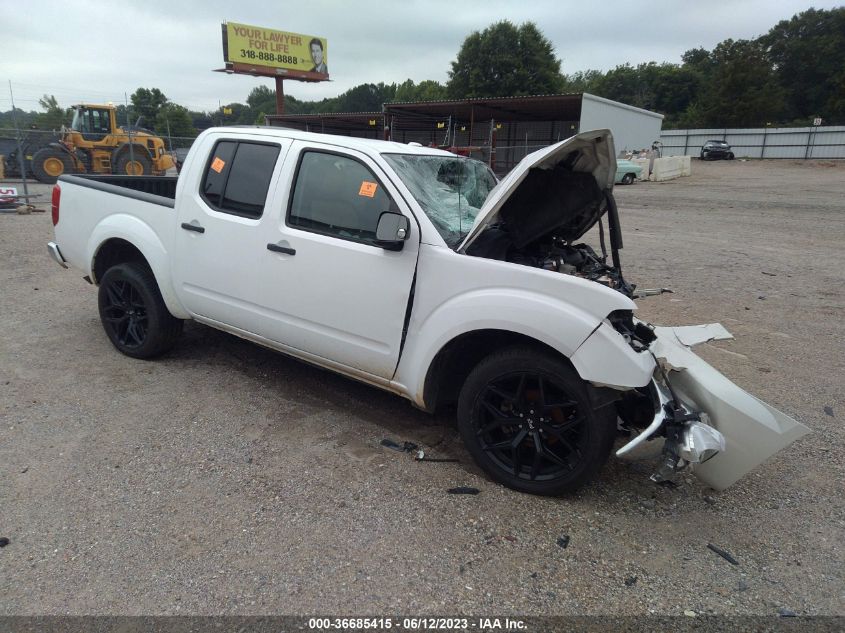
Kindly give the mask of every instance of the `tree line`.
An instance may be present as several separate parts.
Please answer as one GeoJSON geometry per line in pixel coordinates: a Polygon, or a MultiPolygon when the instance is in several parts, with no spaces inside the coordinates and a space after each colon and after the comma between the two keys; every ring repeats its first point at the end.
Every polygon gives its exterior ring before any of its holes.
{"type": "MultiPolygon", "coordinates": [[[[683,53],[680,63],[621,64],[609,71],[589,70],[565,75],[552,44],[532,21],[517,25],[503,20],[466,37],[453,62],[445,85],[433,80],[360,84],[335,97],[307,102],[285,95],[285,113],[298,114],[380,111],[383,103],[394,102],[586,92],[664,114],[664,128],[729,127],[755,127],[771,125],[809,125],[817,116],[829,124],[845,124],[845,7],[828,10],[810,9],[778,23],[765,34],[753,40],[723,40],[711,50],[696,47],[683,53]]],[[[213,125],[264,123],[265,115],[275,113],[275,91],[263,84],[251,89],[245,103],[231,103],[209,112],[193,111],[170,101],[158,88],[139,88],[131,95],[131,106],[117,105],[120,124],[143,117],[143,125],[162,135],[189,137],[213,125]]],[[[53,130],[70,122],[71,110],[62,108],[51,94],[38,101],[44,112],[17,112],[19,126],[53,130]]],[[[11,112],[0,113],[0,127],[11,127],[11,112]]]]}

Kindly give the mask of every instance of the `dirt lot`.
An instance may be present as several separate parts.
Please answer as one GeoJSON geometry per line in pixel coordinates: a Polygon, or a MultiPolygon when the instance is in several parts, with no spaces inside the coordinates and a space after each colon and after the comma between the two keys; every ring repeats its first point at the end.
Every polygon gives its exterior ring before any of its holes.
{"type": "Polygon", "coordinates": [[[49,214],[0,215],[0,535],[12,541],[0,551],[0,614],[101,614],[629,614],[775,614],[786,609],[802,614],[845,614],[845,282],[845,163],[737,162],[693,164],[694,176],[667,183],[642,183],[617,189],[626,238],[623,258],[628,277],[643,287],[670,286],[676,294],[640,300],[641,314],[660,324],[724,323],[737,340],[703,345],[700,354],[740,385],[808,425],[814,431],[725,492],[715,493],[685,475],[674,490],[649,483],[652,462],[610,461],[599,481],[571,498],[538,498],[510,491],[488,481],[465,454],[449,417],[431,418],[401,400],[202,326],[190,325],[176,351],[158,362],[135,361],[114,351],[98,323],[95,289],[48,259],[45,244],[52,236],[49,214]],[[421,443],[433,456],[458,458],[460,463],[422,463],[378,445],[382,438],[421,443]],[[706,548],[709,542],[729,551],[740,564],[732,565],[706,548]],[[477,486],[477,497],[446,494],[456,485],[477,486]]]}

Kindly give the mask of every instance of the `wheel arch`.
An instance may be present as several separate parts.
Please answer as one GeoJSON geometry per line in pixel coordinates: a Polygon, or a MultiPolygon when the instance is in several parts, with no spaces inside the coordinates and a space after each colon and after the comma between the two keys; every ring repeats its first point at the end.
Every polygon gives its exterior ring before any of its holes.
{"type": "Polygon", "coordinates": [[[451,339],[435,355],[426,372],[422,393],[422,397],[426,410],[432,411],[456,403],[462,386],[471,371],[488,355],[505,347],[520,345],[550,354],[575,369],[569,358],[548,344],[530,336],[509,330],[497,329],[481,329],[463,333],[451,339]]]}
{"type": "Polygon", "coordinates": [[[109,267],[127,261],[140,261],[146,264],[152,272],[166,306],[172,315],[182,319],[191,317],[181,304],[172,286],[170,279],[169,256],[160,240],[151,227],[132,216],[117,214],[108,216],[105,220],[95,227],[89,240],[88,252],[92,254],[89,259],[92,283],[97,284],[109,267]]]}

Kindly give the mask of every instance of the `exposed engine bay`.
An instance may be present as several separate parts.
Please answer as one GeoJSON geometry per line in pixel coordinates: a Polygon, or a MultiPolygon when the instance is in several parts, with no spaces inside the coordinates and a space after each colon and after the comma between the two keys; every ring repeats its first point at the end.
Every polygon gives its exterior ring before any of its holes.
{"type": "Polygon", "coordinates": [[[522,184],[504,204],[499,213],[499,222],[487,227],[467,249],[469,255],[501,260],[581,277],[605,285],[632,298],[635,287],[623,279],[618,261],[618,250],[622,245],[612,193],[601,190],[592,174],[572,171],[567,163],[579,160],[579,151],[573,153],[552,169],[531,169],[522,184]],[[592,247],[584,243],[573,243],[598,223],[602,255],[597,254],[592,247]],[[609,216],[613,254],[613,265],[609,265],[602,216],[609,216]]]}
{"type": "Polygon", "coordinates": [[[607,286],[629,297],[633,297],[635,285],[627,283],[618,269],[607,263],[607,254],[598,255],[590,245],[583,243],[569,244],[558,236],[552,235],[545,237],[522,248],[516,248],[511,241],[506,225],[498,225],[489,228],[474,242],[467,252],[471,255],[496,259],[584,278],[607,286]]]}

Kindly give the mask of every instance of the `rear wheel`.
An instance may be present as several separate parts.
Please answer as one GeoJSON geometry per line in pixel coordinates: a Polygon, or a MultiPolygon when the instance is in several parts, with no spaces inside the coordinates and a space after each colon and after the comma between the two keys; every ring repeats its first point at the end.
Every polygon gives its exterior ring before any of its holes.
{"type": "Polygon", "coordinates": [[[134,157],[127,152],[124,152],[117,160],[115,166],[115,174],[135,176],[148,175],[152,172],[152,167],[150,159],[145,155],[138,152],[134,152],[134,157]]]}
{"type": "Polygon", "coordinates": [[[31,165],[33,173],[38,181],[47,184],[54,184],[62,174],[74,173],[73,162],[70,156],[61,150],[52,147],[48,147],[40,150],[33,156],[31,165]]]}
{"type": "Polygon", "coordinates": [[[732,153],[728,153],[727,158],[729,160],[734,160],[735,157],[733,153],[731,152],[732,153]]]}
{"type": "Polygon", "coordinates": [[[113,266],[104,274],[100,283],[98,298],[100,318],[106,333],[114,346],[122,353],[135,358],[151,358],[162,354],[174,346],[182,330],[183,322],[170,314],[165,305],[152,272],[146,265],[136,262],[129,262],[113,266]]]}
{"type": "Polygon", "coordinates": [[[578,375],[562,360],[527,347],[514,347],[492,355],[480,362],[470,374],[461,391],[458,406],[458,426],[466,447],[480,467],[495,480],[513,489],[534,494],[553,495],[572,491],[593,479],[608,457],[615,437],[616,419],[615,407],[609,406],[595,410],[591,404],[587,387],[578,375]]]}

